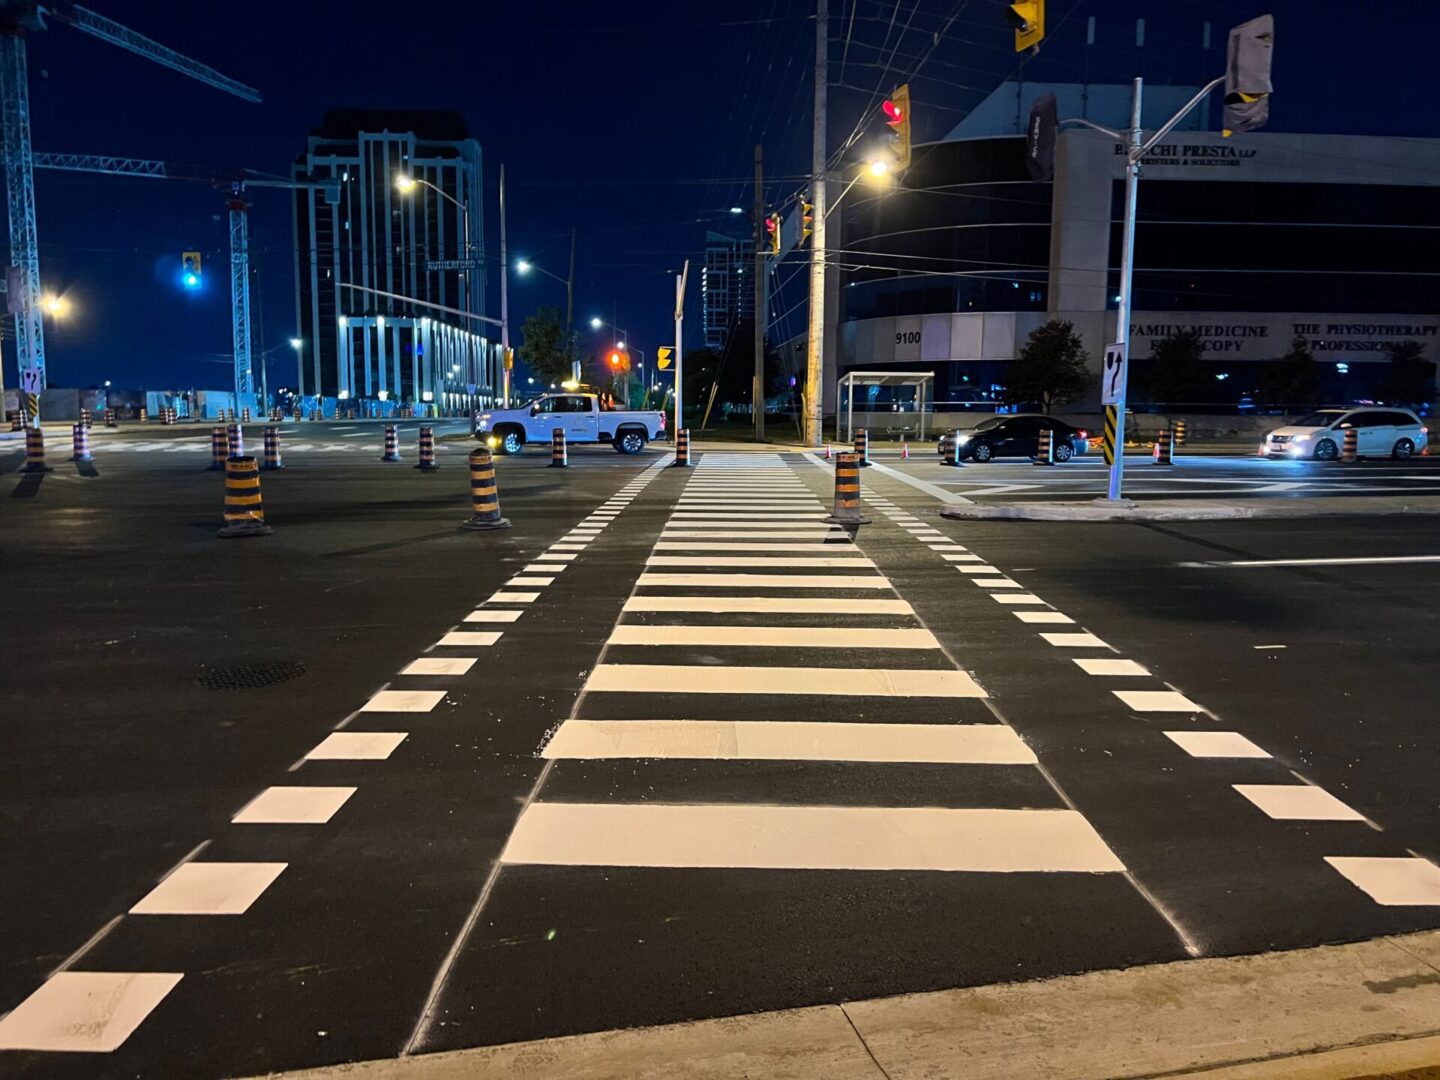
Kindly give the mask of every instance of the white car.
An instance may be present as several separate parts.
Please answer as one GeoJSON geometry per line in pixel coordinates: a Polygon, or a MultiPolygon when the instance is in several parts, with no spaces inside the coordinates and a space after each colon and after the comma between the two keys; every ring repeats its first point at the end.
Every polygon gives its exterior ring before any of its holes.
{"type": "Polygon", "coordinates": [[[1357,433],[1357,455],[1364,457],[1388,457],[1404,459],[1424,450],[1428,443],[1428,430],[1414,413],[1404,409],[1372,407],[1320,410],[1269,433],[1260,449],[1265,456],[1290,459],[1303,458],[1335,461],[1343,449],[1345,429],[1355,429],[1357,433]]]}

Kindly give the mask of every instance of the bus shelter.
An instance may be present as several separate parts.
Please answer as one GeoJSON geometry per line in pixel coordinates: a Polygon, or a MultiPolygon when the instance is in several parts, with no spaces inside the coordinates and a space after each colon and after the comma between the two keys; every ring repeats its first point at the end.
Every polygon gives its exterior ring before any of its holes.
{"type": "Polygon", "coordinates": [[[870,432],[872,441],[882,439],[924,441],[930,424],[934,376],[932,372],[852,371],[842,376],[838,383],[837,437],[844,442],[853,441],[855,429],[863,428],[870,432]]]}

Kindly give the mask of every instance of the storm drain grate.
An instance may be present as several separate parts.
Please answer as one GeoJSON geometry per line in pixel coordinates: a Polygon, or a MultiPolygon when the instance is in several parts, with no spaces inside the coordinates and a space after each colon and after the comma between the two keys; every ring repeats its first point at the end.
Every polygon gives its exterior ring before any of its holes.
{"type": "Polygon", "coordinates": [[[209,690],[244,690],[268,687],[292,680],[306,674],[306,669],[301,663],[289,661],[269,661],[212,669],[201,673],[196,680],[199,685],[209,690]]]}

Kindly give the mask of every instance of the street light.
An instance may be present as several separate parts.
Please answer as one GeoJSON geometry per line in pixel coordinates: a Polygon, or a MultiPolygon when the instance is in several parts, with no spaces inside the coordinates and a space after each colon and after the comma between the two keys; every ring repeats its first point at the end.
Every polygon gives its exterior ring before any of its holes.
{"type": "Polygon", "coordinates": [[[603,321],[598,317],[592,317],[590,324],[593,329],[599,329],[604,325],[603,321]]]}
{"type": "Polygon", "coordinates": [[[292,348],[298,351],[302,349],[303,345],[303,340],[297,337],[293,337],[289,339],[289,343],[292,348]]]}
{"type": "Polygon", "coordinates": [[[63,318],[70,313],[70,302],[57,294],[48,294],[41,297],[40,303],[44,313],[56,318],[63,318]]]}

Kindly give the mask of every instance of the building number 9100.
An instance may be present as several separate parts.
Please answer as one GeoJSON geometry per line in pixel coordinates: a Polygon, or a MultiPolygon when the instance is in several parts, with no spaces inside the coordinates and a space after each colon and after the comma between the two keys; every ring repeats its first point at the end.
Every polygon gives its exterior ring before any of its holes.
{"type": "Polygon", "coordinates": [[[897,345],[906,344],[918,344],[921,339],[921,332],[917,330],[911,331],[896,332],[895,337],[895,342],[897,345]]]}

